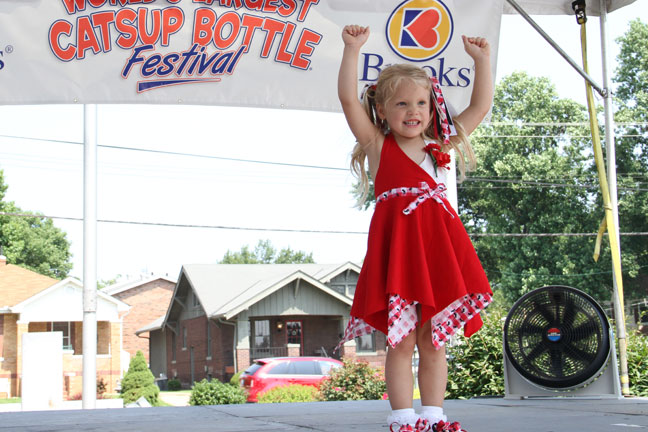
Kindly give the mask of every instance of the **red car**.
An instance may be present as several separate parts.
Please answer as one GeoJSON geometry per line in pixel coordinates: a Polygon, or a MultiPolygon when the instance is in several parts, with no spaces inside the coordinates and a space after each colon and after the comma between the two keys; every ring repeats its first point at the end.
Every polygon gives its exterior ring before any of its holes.
{"type": "Polygon", "coordinates": [[[264,392],[274,387],[294,384],[307,385],[318,387],[321,381],[327,377],[332,369],[342,367],[343,363],[335,359],[324,357],[278,357],[272,358],[257,359],[240,377],[240,384],[248,392],[247,402],[257,402],[259,396],[264,392]]]}

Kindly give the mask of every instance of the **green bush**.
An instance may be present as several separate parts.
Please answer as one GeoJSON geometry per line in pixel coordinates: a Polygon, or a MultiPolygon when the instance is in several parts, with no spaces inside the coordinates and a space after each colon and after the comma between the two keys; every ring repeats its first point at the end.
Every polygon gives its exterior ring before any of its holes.
{"type": "Polygon", "coordinates": [[[496,301],[482,315],[484,325],[480,330],[469,338],[459,338],[458,344],[447,348],[447,352],[449,356],[448,367],[448,381],[446,393],[446,399],[466,399],[477,396],[504,395],[503,354],[503,328],[504,308],[498,305],[496,301]]]}
{"type": "Polygon", "coordinates": [[[170,379],[167,384],[167,387],[169,391],[177,391],[181,390],[181,382],[177,379],[170,379]]]}
{"type": "Polygon", "coordinates": [[[125,405],[136,401],[142,396],[146,398],[151,405],[156,406],[159,404],[158,397],[159,393],[159,389],[155,383],[155,379],[152,373],[147,366],[145,358],[141,351],[138,351],[135,357],[130,361],[129,368],[121,383],[121,392],[125,405]]]}
{"type": "Polygon", "coordinates": [[[646,371],[648,367],[648,337],[636,331],[629,330],[627,334],[627,355],[628,371],[630,386],[630,393],[635,396],[648,397],[648,374],[646,371]]]}
{"type": "Polygon", "coordinates": [[[319,399],[329,401],[352,400],[373,400],[382,399],[386,392],[386,386],[383,371],[372,367],[367,363],[343,359],[343,368],[333,369],[331,373],[331,377],[324,380],[320,387],[319,399]]]}
{"type": "Polygon", "coordinates": [[[243,372],[244,371],[239,371],[232,376],[229,382],[229,384],[235,387],[240,387],[240,376],[243,372]]]}
{"type": "Polygon", "coordinates": [[[236,404],[241,404],[246,402],[246,393],[242,388],[223,383],[217,380],[208,381],[204,378],[202,381],[195,383],[192,389],[189,403],[194,406],[199,405],[213,405],[236,404]]]}
{"type": "Polygon", "coordinates": [[[318,389],[313,386],[309,386],[293,384],[279,387],[275,387],[261,394],[258,398],[258,403],[273,403],[296,402],[312,402],[317,400],[318,389]]]}

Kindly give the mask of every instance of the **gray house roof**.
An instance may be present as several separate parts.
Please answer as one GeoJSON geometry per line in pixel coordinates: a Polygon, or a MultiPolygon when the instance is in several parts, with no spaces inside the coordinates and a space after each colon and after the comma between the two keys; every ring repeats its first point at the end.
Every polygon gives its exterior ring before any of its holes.
{"type": "Polygon", "coordinates": [[[228,319],[294,280],[300,278],[306,280],[326,293],[349,305],[353,304],[351,299],[334,291],[325,285],[331,278],[350,268],[359,272],[359,267],[352,263],[323,265],[319,264],[196,264],[183,266],[183,271],[199,299],[207,315],[211,317],[221,317],[228,319]]]}
{"type": "MultiPolygon", "coordinates": [[[[207,316],[214,318],[230,319],[261,300],[296,280],[303,280],[346,305],[352,305],[352,299],[324,285],[335,277],[348,270],[360,273],[360,267],[352,262],[341,264],[188,264],[183,266],[174,291],[174,298],[187,282],[191,286],[207,316]]],[[[162,328],[168,319],[174,304],[173,299],[164,319],[158,319],[136,332],[141,333],[162,328]]]]}
{"type": "Polygon", "coordinates": [[[161,316],[157,318],[157,319],[136,331],[135,334],[139,336],[140,334],[152,331],[161,329],[163,325],[165,317],[166,316],[161,316]]]}

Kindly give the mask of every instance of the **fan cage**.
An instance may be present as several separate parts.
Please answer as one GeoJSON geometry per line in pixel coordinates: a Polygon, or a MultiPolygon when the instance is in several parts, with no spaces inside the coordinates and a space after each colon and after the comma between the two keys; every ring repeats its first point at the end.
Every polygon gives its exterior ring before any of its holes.
{"type": "Polygon", "coordinates": [[[604,371],[610,356],[610,348],[609,324],[605,313],[595,300],[585,293],[574,288],[562,286],[548,286],[537,289],[526,294],[515,303],[507,316],[504,329],[504,343],[505,353],[511,364],[525,379],[538,386],[552,390],[567,390],[585,386],[593,381],[604,371]]]}

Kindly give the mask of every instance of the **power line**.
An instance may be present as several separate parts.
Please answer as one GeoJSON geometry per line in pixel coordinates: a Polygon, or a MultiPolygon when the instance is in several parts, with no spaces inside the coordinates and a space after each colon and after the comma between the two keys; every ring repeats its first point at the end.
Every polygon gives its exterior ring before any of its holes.
{"type": "MultiPolygon", "coordinates": [[[[194,153],[166,151],[153,149],[137,148],[124,146],[106,145],[99,144],[97,147],[117,150],[132,151],[167,155],[229,161],[236,162],[281,166],[339,171],[349,171],[349,168],[334,167],[304,164],[289,163],[248,159],[227,157],[194,153]]],[[[83,145],[82,142],[36,138],[25,137],[6,135],[0,135],[3,138],[50,142],[54,143],[74,145],[83,145]]],[[[494,135],[490,136],[483,136],[480,138],[560,138],[564,135],[521,135],[517,136],[511,135],[494,135]]],[[[621,137],[641,137],[644,135],[621,135],[621,137]]],[[[590,136],[569,136],[573,138],[587,138],[590,136]]],[[[551,186],[558,187],[567,185],[548,184],[545,186],[551,186]]],[[[597,186],[584,186],[587,187],[599,187],[597,186]]],[[[502,182],[504,180],[492,180],[502,182]]],[[[542,125],[541,122],[536,125],[542,125]]],[[[470,176],[467,180],[471,180],[470,176]]]]}
{"type": "MultiPolygon", "coordinates": [[[[606,271],[585,273],[575,274],[577,273],[569,274],[546,274],[527,272],[519,273],[507,272],[499,270],[495,270],[491,269],[487,270],[485,269],[486,272],[495,272],[499,273],[503,275],[520,276],[548,277],[578,277],[599,275],[606,274],[612,274],[613,270],[606,271]]],[[[637,268],[640,269],[648,268],[648,266],[641,266],[637,268]]]]}
{"type": "MultiPolygon", "coordinates": [[[[268,161],[226,157],[193,153],[168,151],[151,149],[146,149],[122,146],[106,145],[98,145],[98,147],[117,150],[132,151],[178,156],[220,160],[244,163],[248,163],[303,168],[342,171],[348,172],[348,168],[333,167],[268,161]]],[[[600,187],[597,185],[577,185],[561,183],[555,183],[535,181],[513,181],[509,179],[494,179],[480,178],[483,182],[505,183],[529,185],[534,188],[547,187],[570,187],[577,188],[594,189],[600,187]]],[[[15,139],[23,139],[73,145],[84,145],[80,142],[23,137],[6,135],[0,135],[0,137],[15,139]]],[[[511,187],[495,187],[459,186],[460,189],[502,189],[511,187]]],[[[622,190],[636,192],[646,192],[648,189],[642,189],[623,187],[619,187],[618,190],[622,190]]],[[[476,181],[477,177],[468,177],[466,181],[476,181]]],[[[547,125],[547,123],[528,123],[535,125],[547,125]]],[[[507,136],[490,136],[490,138],[503,138],[507,136]]],[[[521,137],[534,137],[532,136],[518,136],[521,137]]],[[[548,137],[546,136],[535,136],[538,137],[548,137]]],[[[517,125],[515,122],[510,124],[517,125]]]]}
{"type": "MultiPolygon", "coordinates": [[[[552,185],[524,186],[517,188],[519,189],[540,189],[554,187],[572,188],[591,189],[596,189],[600,186],[590,186],[568,185],[564,185],[554,184],[552,185]]],[[[511,189],[515,186],[511,185],[512,186],[458,186],[458,189],[468,190],[475,189],[495,190],[498,189],[511,189]]],[[[633,188],[619,187],[616,189],[620,191],[643,192],[647,192],[648,189],[639,189],[633,188]]]]}
{"type": "MultiPolygon", "coordinates": [[[[341,234],[368,235],[367,231],[320,230],[304,229],[269,228],[255,227],[242,227],[218,225],[206,225],[134,221],[103,219],[98,219],[97,222],[105,223],[156,226],[179,228],[219,229],[226,230],[264,231],[281,232],[289,232],[325,234],[341,234]]],[[[469,237],[573,237],[596,236],[596,233],[469,233],[469,237]]],[[[8,212],[0,212],[0,215],[18,217],[32,217],[54,219],[76,221],[83,221],[83,218],[50,215],[8,212]]],[[[621,232],[620,236],[647,236],[648,232],[621,232]]]]}
{"type": "MultiPolygon", "coordinates": [[[[595,189],[601,187],[598,185],[581,185],[575,184],[557,183],[534,181],[504,179],[482,178],[479,180],[474,180],[469,176],[465,181],[478,181],[488,183],[506,183],[514,185],[520,184],[535,187],[569,187],[574,188],[595,189]]],[[[513,186],[501,187],[489,187],[467,186],[459,185],[458,189],[494,189],[509,188],[513,186]]],[[[618,190],[626,190],[639,192],[648,191],[648,189],[642,189],[623,187],[618,187],[618,190]]]]}
{"type": "MultiPolygon", "coordinates": [[[[597,236],[597,233],[467,233],[471,237],[593,237],[597,236]]],[[[648,232],[624,232],[619,234],[622,236],[648,236],[648,232]]],[[[606,233],[603,235],[607,235],[607,231],[606,233]]]]}
{"type": "MultiPolygon", "coordinates": [[[[363,231],[322,230],[302,229],[268,228],[256,227],[241,227],[235,226],[213,225],[187,224],[155,222],[133,221],[106,219],[97,219],[98,223],[126,224],[131,225],[140,225],[182,228],[216,229],[227,230],[260,231],[283,232],[311,233],[322,234],[344,234],[365,235],[369,232],[363,231]]],[[[83,218],[62,216],[22,213],[0,212],[0,215],[19,217],[31,217],[75,221],[83,221],[83,218]]]]}
{"type": "MultiPolygon", "coordinates": [[[[489,176],[471,176],[467,178],[482,179],[494,179],[498,180],[505,179],[522,179],[525,177],[513,176],[499,176],[495,177],[489,176]]],[[[644,177],[648,180],[648,173],[638,172],[617,172],[617,176],[640,177],[644,177]]],[[[578,178],[576,174],[567,174],[563,175],[555,175],[552,177],[559,178],[578,178]]],[[[583,173],[585,174],[579,174],[584,178],[588,178],[594,180],[598,179],[595,174],[583,173]]]]}
{"type": "MultiPolygon", "coordinates": [[[[162,150],[138,148],[131,147],[100,144],[96,147],[118,150],[133,151],[160,154],[175,156],[191,157],[207,159],[223,160],[235,162],[260,164],[292,167],[342,171],[349,171],[348,168],[331,167],[305,164],[301,164],[278,162],[226,157],[193,153],[166,151],[162,150]]],[[[61,144],[76,145],[83,145],[82,142],[55,140],[4,135],[0,135],[3,138],[50,142],[61,144]]]]}
{"type": "MultiPolygon", "coordinates": [[[[551,127],[566,127],[564,126],[573,127],[580,127],[578,126],[588,127],[590,126],[590,122],[529,122],[515,121],[517,122],[485,122],[481,125],[488,126],[511,126],[522,127],[527,126],[534,127],[532,126],[551,127]]],[[[648,126],[648,122],[614,122],[618,126],[648,126]]]]}
{"type": "MultiPolygon", "coordinates": [[[[476,138],[490,138],[494,139],[505,138],[544,138],[548,139],[553,138],[570,138],[591,139],[591,135],[574,135],[567,133],[559,135],[477,135],[476,138]]],[[[618,138],[645,137],[641,134],[623,134],[621,135],[617,135],[614,137],[618,138]]]]}

